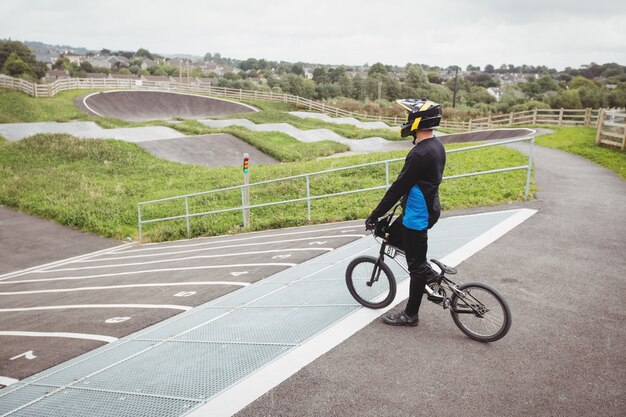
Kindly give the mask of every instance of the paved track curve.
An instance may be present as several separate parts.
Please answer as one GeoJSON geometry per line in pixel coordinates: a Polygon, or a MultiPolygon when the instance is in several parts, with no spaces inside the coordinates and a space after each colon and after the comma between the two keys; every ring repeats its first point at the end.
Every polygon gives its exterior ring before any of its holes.
{"type": "Polygon", "coordinates": [[[108,117],[130,121],[167,120],[178,118],[190,119],[227,117],[233,114],[259,111],[253,107],[244,104],[223,99],[211,98],[204,96],[169,92],[149,91],[107,91],[78,97],[75,103],[79,109],[94,115],[108,117]]]}

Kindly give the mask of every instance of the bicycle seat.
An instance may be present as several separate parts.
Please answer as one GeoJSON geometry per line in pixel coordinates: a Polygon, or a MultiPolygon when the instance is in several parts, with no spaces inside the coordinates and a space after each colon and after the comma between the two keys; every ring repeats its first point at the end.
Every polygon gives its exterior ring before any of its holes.
{"type": "Polygon", "coordinates": [[[437,260],[433,259],[431,259],[431,262],[435,263],[441,270],[444,274],[448,274],[453,275],[457,273],[457,270],[444,264],[437,260]]]}

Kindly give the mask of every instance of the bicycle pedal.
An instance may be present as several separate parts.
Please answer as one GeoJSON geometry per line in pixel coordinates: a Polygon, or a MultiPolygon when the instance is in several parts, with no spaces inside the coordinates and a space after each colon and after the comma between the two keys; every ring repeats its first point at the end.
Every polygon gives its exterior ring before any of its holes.
{"type": "Polygon", "coordinates": [[[450,303],[449,299],[446,298],[443,302],[442,307],[443,305],[443,309],[448,309],[450,305],[450,303]]]}
{"type": "Polygon", "coordinates": [[[445,299],[445,297],[441,295],[437,294],[433,294],[435,295],[428,295],[427,298],[428,300],[438,304],[442,303],[445,299]]]}

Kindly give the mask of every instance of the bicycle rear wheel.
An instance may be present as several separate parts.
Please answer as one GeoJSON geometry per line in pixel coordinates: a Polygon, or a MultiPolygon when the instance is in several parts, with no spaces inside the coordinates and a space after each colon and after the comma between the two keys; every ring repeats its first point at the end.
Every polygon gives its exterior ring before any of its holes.
{"type": "Polygon", "coordinates": [[[351,261],[346,270],[346,284],[351,294],[359,303],[368,308],[377,309],[383,308],[389,305],[395,297],[396,293],[396,283],[394,275],[387,265],[376,258],[369,256],[358,257],[351,261]]]}
{"type": "Polygon", "coordinates": [[[471,282],[460,285],[458,289],[462,292],[462,296],[456,293],[452,294],[450,305],[452,318],[457,327],[470,338],[483,342],[491,342],[499,340],[507,334],[510,328],[512,319],[510,309],[507,302],[501,294],[493,288],[485,284],[477,282],[471,282]]]}

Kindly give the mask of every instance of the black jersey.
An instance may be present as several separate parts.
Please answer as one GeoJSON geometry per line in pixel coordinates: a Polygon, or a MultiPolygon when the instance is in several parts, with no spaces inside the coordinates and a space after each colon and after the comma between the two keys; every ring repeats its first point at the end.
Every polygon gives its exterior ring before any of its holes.
{"type": "Polygon", "coordinates": [[[444,146],[435,136],[418,142],[408,154],[403,167],[397,178],[387,191],[377,207],[371,214],[375,217],[380,217],[388,211],[402,198],[403,216],[403,225],[409,229],[418,230],[426,230],[431,228],[439,218],[441,210],[438,191],[443,175],[446,159],[444,146]]]}

